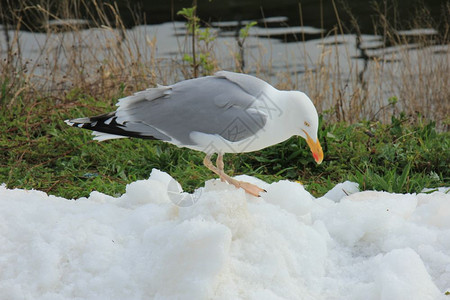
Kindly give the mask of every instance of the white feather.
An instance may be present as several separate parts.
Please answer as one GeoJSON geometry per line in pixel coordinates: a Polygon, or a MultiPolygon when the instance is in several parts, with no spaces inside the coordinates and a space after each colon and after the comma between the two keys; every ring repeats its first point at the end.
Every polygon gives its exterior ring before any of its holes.
{"type": "Polygon", "coordinates": [[[64,121],[67,125],[72,126],[74,125],[73,121],[72,123],[71,120],[68,119],[64,121]]]}
{"type": "Polygon", "coordinates": [[[127,138],[126,136],[114,135],[115,134],[106,133],[95,131],[94,132],[93,130],[92,135],[96,136],[92,139],[99,141],[101,141],[113,139],[127,138]]]}
{"type": "Polygon", "coordinates": [[[137,102],[145,100],[150,101],[164,96],[167,95],[167,91],[171,89],[170,87],[166,86],[161,86],[159,84],[157,88],[150,88],[146,90],[139,92],[127,97],[119,99],[118,103],[115,105],[119,107],[118,111],[119,110],[125,110],[131,105],[137,102]]]}

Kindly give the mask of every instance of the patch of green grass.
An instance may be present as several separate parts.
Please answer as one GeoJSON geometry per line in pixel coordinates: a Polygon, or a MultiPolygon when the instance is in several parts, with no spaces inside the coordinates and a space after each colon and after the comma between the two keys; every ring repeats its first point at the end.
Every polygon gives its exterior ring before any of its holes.
{"type": "MultiPolygon", "coordinates": [[[[180,182],[185,190],[191,191],[204,185],[205,181],[216,176],[201,164],[205,154],[187,149],[181,149],[163,142],[134,139],[113,140],[101,143],[92,140],[91,132],[70,127],[63,123],[64,119],[97,114],[114,109],[115,98],[106,103],[97,101],[75,90],[68,94],[66,103],[50,104],[50,100],[36,100],[35,104],[30,106],[15,105],[10,109],[3,109],[0,114],[0,183],[5,183],[10,188],[36,189],[68,198],[87,196],[94,190],[113,195],[124,193],[126,184],[141,179],[147,179],[153,167],[170,174],[180,182]]],[[[433,122],[426,122],[416,116],[412,117],[401,115],[393,118],[390,125],[373,122],[362,122],[351,125],[341,123],[327,124],[323,122],[319,133],[325,155],[324,163],[316,165],[304,140],[296,137],[275,146],[251,153],[224,156],[226,168],[230,175],[247,174],[269,182],[285,179],[301,181],[311,193],[317,196],[322,195],[339,182],[350,180],[358,182],[362,190],[371,189],[402,193],[409,192],[419,192],[426,187],[449,186],[450,136],[448,132],[437,133],[433,122]]]]}

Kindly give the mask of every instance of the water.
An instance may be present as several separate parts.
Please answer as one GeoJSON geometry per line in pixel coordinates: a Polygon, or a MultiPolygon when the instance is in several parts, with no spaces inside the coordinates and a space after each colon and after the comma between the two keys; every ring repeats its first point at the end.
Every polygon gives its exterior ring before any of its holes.
{"type": "MultiPolygon", "coordinates": [[[[429,11],[431,17],[439,17],[442,13],[442,7],[449,1],[441,0],[429,0],[425,1],[411,0],[382,1],[340,0],[279,0],[275,1],[267,0],[230,0],[226,1],[210,0],[197,0],[197,11],[200,18],[206,22],[255,20],[278,16],[283,16],[287,18],[281,22],[288,26],[298,26],[302,24],[327,30],[331,30],[337,23],[336,11],[344,27],[352,28],[350,15],[357,19],[361,32],[365,34],[373,33],[373,22],[376,17],[377,6],[399,29],[414,21],[416,8],[424,4],[429,11]]],[[[136,21],[148,24],[157,24],[174,21],[183,21],[182,16],[177,16],[176,12],[185,7],[192,7],[193,0],[172,0],[168,1],[150,0],[143,1],[115,0],[124,24],[129,28],[135,25],[136,21]]],[[[88,14],[84,5],[78,5],[77,19],[92,15],[94,20],[99,20],[91,1],[86,2],[91,12],[88,14]]],[[[33,25],[35,29],[39,29],[36,19],[37,13],[32,10],[28,9],[20,13],[25,23],[33,25]]],[[[13,1],[9,5],[17,9],[23,5],[22,1],[13,1]]],[[[62,18],[73,18],[74,16],[64,16],[65,9],[59,9],[62,18]]],[[[28,4],[40,4],[42,0],[29,0],[28,4]]],[[[0,24],[7,20],[10,15],[6,15],[3,19],[0,15],[0,24]]],[[[54,3],[54,14],[58,3],[54,3]]],[[[113,15],[109,14],[111,20],[115,19],[113,15]]],[[[269,26],[279,26],[273,23],[269,26]]],[[[73,1],[74,4],[80,1],[73,1]]],[[[61,6],[65,5],[61,1],[61,6]]]]}

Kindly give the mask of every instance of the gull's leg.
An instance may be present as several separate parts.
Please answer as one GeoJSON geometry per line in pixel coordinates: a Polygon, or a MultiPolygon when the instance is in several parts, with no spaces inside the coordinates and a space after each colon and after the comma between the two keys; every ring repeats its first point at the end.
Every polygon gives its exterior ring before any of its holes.
{"type": "Polygon", "coordinates": [[[215,166],[213,164],[211,160],[211,155],[209,154],[207,154],[204,159],[203,162],[205,166],[216,174],[220,176],[220,170],[215,166]]]}
{"type": "Polygon", "coordinates": [[[254,196],[259,197],[261,192],[266,191],[253,184],[241,181],[235,180],[237,179],[232,178],[223,171],[223,156],[217,157],[218,163],[218,167],[214,166],[211,160],[211,155],[207,154],[204,159],[204,165],[209,169],[219,176],[221,180],[233,185],[237,188],[242,188],[248,193],[254,196]]]}
{"type": "Polygon", "coordinates": [[[237,188],[241,188],[245,190],[247,193],[257,197],[260,197],[260,193],[262,192],[266,192],[265,190],[253,184],[247,182],[241,181],[239,181],[231,177],[224,172],[222,172],[220,176],[220,178],[224,180],[228,183],[233,185],[237,188]]]}
{"type": "MultiPolygon", "coordinates": [[[[216,166],[221,173],[225,173],[224,170],[223,155],[219,153],[217,156],[216,162],[216,166]]],[[[223,182],[226,180],[219,175],[220,176],[220,180],[223,182]]]]}

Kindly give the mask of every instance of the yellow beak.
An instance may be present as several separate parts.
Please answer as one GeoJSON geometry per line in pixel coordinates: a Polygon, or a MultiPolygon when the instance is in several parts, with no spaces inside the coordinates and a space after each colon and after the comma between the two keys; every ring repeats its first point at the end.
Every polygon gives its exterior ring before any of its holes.
{"type": "Polygon", "coordinates": [[[318,139],[315,143],[313,140],[308,134],[305,130],[306,138],[307,143],[310,148],[314,158],[317,164],[320,164],[323,160],[323,151],[319,141],[318,139]]]}

